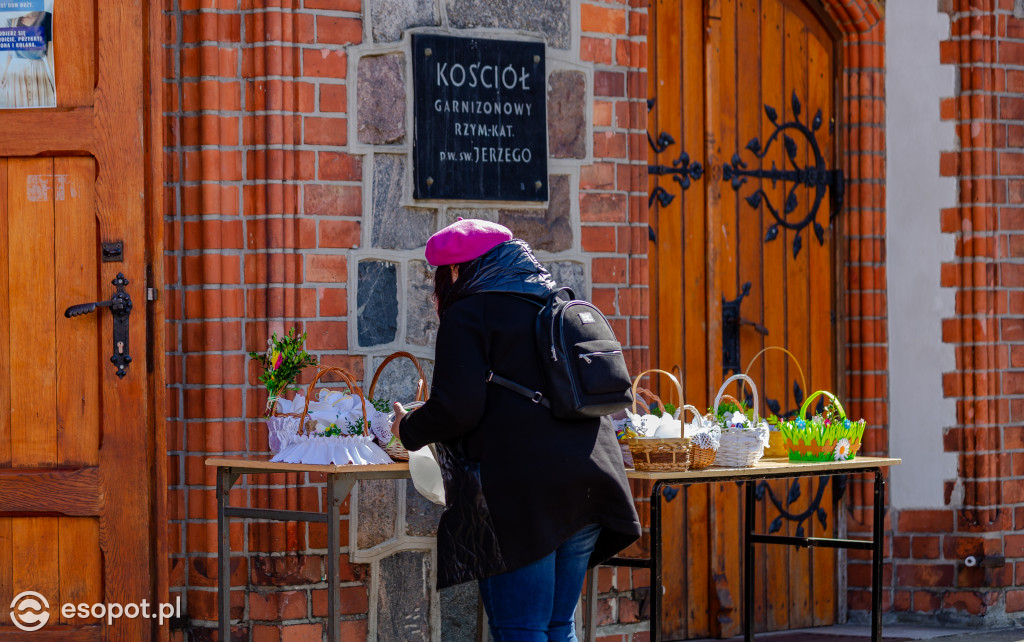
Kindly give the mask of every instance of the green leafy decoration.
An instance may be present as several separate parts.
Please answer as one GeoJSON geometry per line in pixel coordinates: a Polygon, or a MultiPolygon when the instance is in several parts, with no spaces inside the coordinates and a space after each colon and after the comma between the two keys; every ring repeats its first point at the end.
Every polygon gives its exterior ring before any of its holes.
{"type": "Polygon", "coordinates": [[[302,348],[307,336],[305,332],[296,337],[294,326],[288,330],[286,334],[280,337],[273,333],[269,342],[268,350],[264,353],[250,352],[249,357],[259,363],[264,368],[258,379],[266,388],[270,396],[267,412],[272,412],[277,396],[291,385],[302,369],[317,364],[316,358],[302,348]]]}

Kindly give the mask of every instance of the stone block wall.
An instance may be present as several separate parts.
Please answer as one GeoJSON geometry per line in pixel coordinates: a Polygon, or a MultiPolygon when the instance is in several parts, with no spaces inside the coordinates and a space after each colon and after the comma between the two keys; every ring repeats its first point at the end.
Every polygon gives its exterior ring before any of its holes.
{"type": "MultiPolygon", "coordinates": [[[[216,505],[213,474],[202,463],[211,454],[267,453],[263,393],[245,353],[264,349],[269,335],[295,326],[308,333],[307,346],[323,363],[347,368],[366,386],[377,365],[391,352],[404,349],[418,356],[429,377],[437,321],[429,300],[432,274],[422,257],[426,237],[459,216],[497,220],[530,242],[558,280],[591,297],[608,314],[627,349],[632,370],[645,366],[647,341],[646,4],[645,0],[230,0],[165,0],[165,284],[167,361],[168,559],[172,598],[180,594],[189,618],[171,639],[207,640],[216,638],[216,505]],[[481,207],[453,202],[414,202],[411,198],[411,103],[409,30],[415,29],[474,36],[529,38],[546,42],[550,199],[540,208],[504,204],[481,207]]],[[[432,589],[436,565],[433,537],[439,512],[403,481],[361,483],[341,509],[349,533],[342,555],[342,639],[461,640],[475,636],[477,598],[472,584],[438,593],[432,589]]],[[[231,530],[233,640],[317,640],[324,634],[326,530],[320,524],[236,523],[231,530]]],[[[306,474],[244,477],[231,493],[232,504],[318,511],[325,503],[323,480],[306,474]]],[[[602,635],[626,639],[647,625],[638,623],[647,579],[642,574],[606,571],[600,586],[602,635]]],[[[380,379],[378,395],[411,399],[412,364],[396,360],[380,379]]]]}

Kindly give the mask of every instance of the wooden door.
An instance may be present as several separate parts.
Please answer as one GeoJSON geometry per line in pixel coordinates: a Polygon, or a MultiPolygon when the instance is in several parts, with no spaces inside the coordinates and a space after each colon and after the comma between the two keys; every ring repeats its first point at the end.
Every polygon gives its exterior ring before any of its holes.
{"type": "MultiPolygon", "coordinates": [[[[838,381],[835,328],[835,233],[829,217],[842,192],[836,165],[835,108],[837,104],[838,36],[812,1],[800,0],[706,0],[702,3],[652,0],[650,7],[650,60],[651,210],[652,364],[666,369],[680,365],[687,403],[708,408],[726,375],[743,370],[764,347],[777,346],[791,351],[799,367],[780,349],[759,356],[750,371],[761,397],[760,412],[794,413],[803,397],[820,388],[834,390],[838,381]],[[738,299],[740,324],[729,326],[727,306],[738,299]]],[[[741,624],[742,489],[734,484],[686,487],[666,503],[666,521],[683,527],[665,532],[667,579],[663,625],[667,640],[736,635],[741,624]]],[[[760,546],[757,551],[756,630],[780,630],[834,623],[837,613],[834,551],[760,546]]],[[[757,517],[762,532],[816,535],[834,531],[838,493],[816,480],[760,486],[757,517]]]]}
{"type": "Polygon", "coordinates": [[[154,621],[123,617],[108,625],[96,617],[65,616],[62,604],[155,603],[152,505],[154,477],[153,433],[147,383],[147,207],[153,203],[155,161],[146,154],[145,141],[151,132],[145,104],[151,90],[146,72],[150,7],[133,0],[58,0],[53,23],[57,108],[0,111],[0,404],[0,553],[0,637],[7,639],[150,640],[154,621]],[[111,309],[103,308],[68,319],[63,312],[72,305],[109,300],[116,290],[112,282],[120,272],[129,282],[125,290],[133,302],[126,342],[116,348],[111,309]],[[23,591],[35,591],[46,599],[47,624],[37,631],[25,634],[13,625],[10,604],[23,591]],[[118,351],[132,358],[121,373],[110,358],[118,351]]]}

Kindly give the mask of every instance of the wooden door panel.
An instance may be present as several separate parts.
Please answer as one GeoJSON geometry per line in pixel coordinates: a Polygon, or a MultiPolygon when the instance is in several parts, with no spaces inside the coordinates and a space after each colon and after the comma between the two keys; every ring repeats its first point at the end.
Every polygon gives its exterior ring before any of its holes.
{"type": "Polygon", "coordinates": [[[146,340],[146,206],[153,197],[145,180],[151,159],[146,153],[144,135],[149,17],[160,10],[132,0],[60,0],[54,22],[57,109],[0,110],[0,405],[10,411],[0,413],[0,605],[0,638],[16,632],[6,605],[20,591],[35,590],[50,604],[50,621],[36,635],[69,635],[75,639],[141,640],[151,637],[153,622],[122,617],[109,626],[93,618],[65,617],[59,611],[63,603],[154,603],[151,488],[154,462],[148,400],[146,340]],[[109,308],[67,319],[63,312],[71,305],[108,300],[116,289],[110,282],[120,273],[125,274],[133,303],[127,349],[133,358],[123,379],[109,360],[114,349],[112,314],[109,308]],[[122,241],[121,261],[103,261],[102,243],[122,241]]]}
{"type": "MultiPolygon", "coordinates": [[[[650,218],[657,240],[649,249],[652,265],[653,365],[680,364],[688,402],[709,407],[723,375],[715,372],[722,349],[717,331],[722,301],[736,298],[748,281],[752,287],[740,307],[741,316],[768,327],[766,338],[746,325],[740,331],[740,362],[743,367],[766,346],[784,346],[797,357],[806,375],[795,391],[798,369],[783,352],[769,351],[759,358],[750,372],[760,390],[762,414],[767,412],[766,396],[784,412],[797,410],[798,400],[819,388],[834,389],[836,360],[833,322],[835,261],[831,230],[819,245],[813,224],[798,231],[779,224],[775,240],[765,240],[776,221],[763,203],[756,210],[746,199],[759,189],[788,222],[803,220],[814,201],[813,190],[798,186],[794,211],[781,213],[793,185],[750,176],[737,192],[728,182],[693,186],[666,205],[653,201],[650,218]]],[[[820,108],[824,125],[815,133],[830,170],[835,164],[836,147],[830,124],[835,114],[837,38],[802,0],[718,0],[705,3],[651,3],[651,95],[656,100],[649,125],[655,141],[662,130],[687,144],[662,153],[651,152],[656,166],[686,150],[692,160],[707,164],[704,181],[722,181],[721,165],[737,153],[750,169],[806,167],[813,157],[808,142],[791,131],[798,151],[790,161],[782,134],[761,160],[746,145],[753,138],[765,145],[780,123],[797,120],[808,126],[820,108]],[[765,104],[775,108],[775,123],[767,114],[765,104]]],[[[665,534],[666,578],[682,578],[666,587],[665,633],[669,638],[725,637],[739,633],[742,578],[739,557],[742,494],[733,485],[722,484],[710,489],[693,485],[679,494],[683,501],[666,502],[665,519],[683,528],[665,534]]],[[[824,549],[812,551],[762,545],[757,552],[755,629],[778,630],[833,623],[836,619],[835,552],[824,549]]],[[[796,482],[774,481],[768,486],[787,512],[797,514],[810,506],[817,493],[818,480],[796,482]]],[[[825,527],[814,517],[799,523],[782,519],[782,534],[831,535],[835,527],[832,485],[825,487],[820,504],[825,511],[825,527]]],[[[780,512],[765,499],[757,503],[756,520],[763,533],[773,528],[780,512]]],[[[829,229],[827,198],[816,219],[829,229]]],[[[657,177],[650,185],[672,191],[668,177],[657,177]]]]}
{"type": "Polygon", "coordinates": [[[13,467],[43,467],[56,465],[57,460],[55,408],[56,384],[54,377],[56,358],[54,347],[56,328],[54,289],[54,210],[48,186],[53,174],[53,159],[10,159],[8,163],[8,261],[10,312],[10,380],[13,384],[10,434],[13,467]]]}

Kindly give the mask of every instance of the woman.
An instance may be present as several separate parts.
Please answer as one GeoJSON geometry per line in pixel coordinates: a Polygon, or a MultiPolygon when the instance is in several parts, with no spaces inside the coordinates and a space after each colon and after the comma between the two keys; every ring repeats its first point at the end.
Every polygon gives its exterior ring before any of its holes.
{"type": "Polygon", "coordinates": [[[534,336],[538,306],[556,286],[524,241],[514,240],[508,228],[486,221],[461,219],[431,237],[426,246],[426,260],[436,267],[434,295],[440,319],[430,400],[408,416],[398,403],[393,431],[411,451],[435,442],[448,501],[438,528],[438,588],[476,579],[495,640],[576,640],[573,617],[587,568],[613,555],[640,537],[640,527],[624,472],[620,448],[608,419],[558,420],[544,407],[484,379],[491,369],[534,390],[542,390],[543,375],[534,336]]]}

